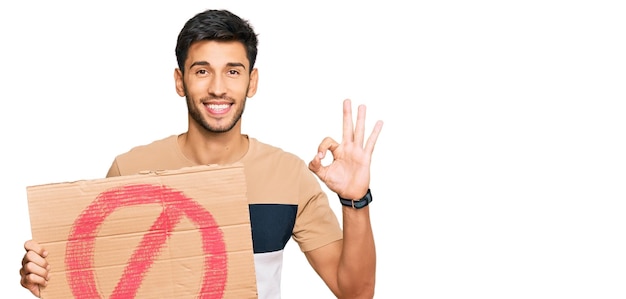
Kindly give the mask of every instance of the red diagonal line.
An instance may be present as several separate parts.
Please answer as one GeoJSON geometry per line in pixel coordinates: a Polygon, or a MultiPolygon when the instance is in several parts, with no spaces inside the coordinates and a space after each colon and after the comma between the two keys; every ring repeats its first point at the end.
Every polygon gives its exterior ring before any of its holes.
{"type": "Polygon", "coordinates": [[[182,211],[178,209],[170,209],[166,208],[159,216],[154,223],[147,234],[145,234],[142,240],[133,253],[119,281],[110,298],[113,299],[123,299],[134,298],[146,272],[150,268],[161,249],[164,245],[167,239],[171,234],[172,229],[180,220],[182,215],[182,211]]]}

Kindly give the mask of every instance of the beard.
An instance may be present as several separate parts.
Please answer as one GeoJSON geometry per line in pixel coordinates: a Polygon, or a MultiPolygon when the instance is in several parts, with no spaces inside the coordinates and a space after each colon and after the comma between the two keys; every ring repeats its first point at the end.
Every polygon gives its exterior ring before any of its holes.
{"type": "MultiPolygon", "coordinates": [[[[213,126],[203,117],[202,112],[195,103],[194,99],[190,97],[185,86],[185,95],[188,112],[191,117],[196,123],[201,125],[207,132],[214,133],[224,133],[230,131],[237,123],[241,118],[245,109],[246,100],[245,96],[241,101],[241,105],[235,112],[234,117],[228,122],[220,126],[213,126]]],[[[224,99],[235,102],[232,98],[226,96],[220,97],[209,96],[201,99],[201,101],[204,101],[212,99],[224,99]]],[[[247,88],[246,93],[247,95],[247,88]]]]}

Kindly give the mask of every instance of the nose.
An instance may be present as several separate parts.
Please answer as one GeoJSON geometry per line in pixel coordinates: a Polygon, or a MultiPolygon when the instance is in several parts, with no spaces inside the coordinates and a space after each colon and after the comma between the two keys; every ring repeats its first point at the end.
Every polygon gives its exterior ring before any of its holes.
{"type": "Polygon", "coordinates": [[[226,94],[226,82],[222,75],[216,75],[212,77],[208,86],[208,93],[213,96],[216,97],[220,97],[226,94]]]}

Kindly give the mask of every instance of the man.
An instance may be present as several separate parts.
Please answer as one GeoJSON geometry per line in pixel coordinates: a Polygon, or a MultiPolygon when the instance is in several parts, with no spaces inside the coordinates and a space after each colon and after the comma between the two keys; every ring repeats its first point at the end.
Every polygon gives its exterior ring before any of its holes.
{"type": "MultiPolygon", "coordinates": [[[[298,244],[312,267],[337,298],[372,298],[374,294],[376,259],[375,247],[369,215],[370,192],[369,188],[371,156],[378,136],[382,128],[382,121],[377,122],[370,136],[364,144],[365,106],[358,106],[356,126],[353,127],[351,101],[345,100],[343,106],[343,141],[339,143],[327,136],[318,147],[318,154],[306,165],[300,158],[241,133],[241,119],[247,98],[255,96],[258,82],[258,71],[254,68],[257,52],[257,36],[248,22],[225,10],[207,10],[196,15],[187,22],[179,34],[176,49],[178,67],[174,72],[176,90],[179,95],[186,98],[188,109],[188,130],[184,133],[167,137],[135,148],[115,158],[106,177],[134,174],[146,170],[177,169],[194,165],[243,163],[247,183],[256,271],[259,298],[280,298],[280,271],[282,264],[282,253],[288,238],[293,238],[298,244]],[[343,231],[330,207],[328,198],[313,174],[339,196],[342,204],[343,231]],[[332,153],[333,162],[326,166],[321,164],[328,150],[332,153]]],[[[51,270],[45,259],[48,253],[33,239],[24,244],[26,250],[20,271],[22,286],[39,297],[39,287],[47,284],[51,270]]]]}

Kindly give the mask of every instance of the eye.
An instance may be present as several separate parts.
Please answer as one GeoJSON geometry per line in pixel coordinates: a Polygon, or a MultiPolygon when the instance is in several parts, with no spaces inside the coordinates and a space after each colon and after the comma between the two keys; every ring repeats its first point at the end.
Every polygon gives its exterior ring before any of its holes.
{"type": "Polygon", "coordinates": [[[239,71],[235,69],[232,69],[228,71],[228,74],[232,76],[236,76],[240,74],[240,72],[239,71]]]}
{"type": "Polygon", "coordinates": [[[196,74],[199,75],[206,75],[209,73],[204,69],[200,69],[196,71],[196,74]]]}

